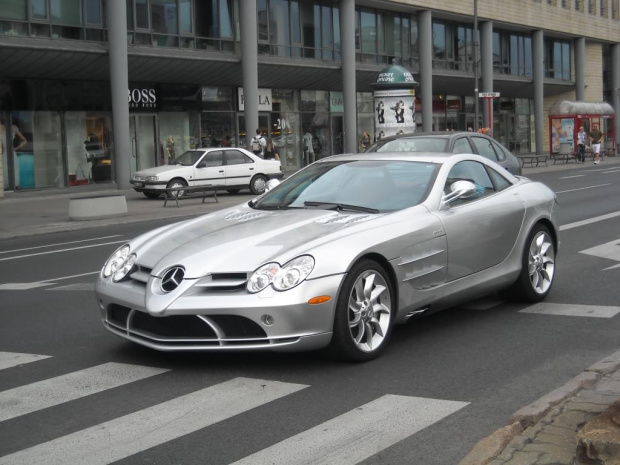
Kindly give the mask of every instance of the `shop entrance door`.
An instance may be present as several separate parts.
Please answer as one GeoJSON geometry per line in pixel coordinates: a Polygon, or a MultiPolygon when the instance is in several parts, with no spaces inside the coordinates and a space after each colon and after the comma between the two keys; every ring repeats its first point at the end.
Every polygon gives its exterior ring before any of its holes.
{"type": "Polygon", "coordinates": [[[145,114],[130,115],[130,135],[132,146],[132,155],[130,161],[130,175],[132,175],[137,171],[157,166],[162,163],[158,155],[157,132],[157,120],[156,115],[145,114]]]}
{"type": "Polygon", "coordinates": [[[331,146],[331,155],[335,155],[344,153],[344,116],[341,114],[332,114],[331,121],[331,146]]]}

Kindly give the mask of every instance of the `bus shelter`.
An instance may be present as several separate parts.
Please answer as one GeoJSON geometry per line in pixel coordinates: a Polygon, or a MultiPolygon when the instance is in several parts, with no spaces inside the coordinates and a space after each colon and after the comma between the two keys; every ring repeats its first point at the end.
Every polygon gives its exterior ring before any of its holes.
{"type": "Polygon", "coordinates": [[[549,110],[549,145],[551,153],[576,153],[578,140],[577,135],[580,127],[584,127],[585,132],[589,134],[591,130],[598,129],[603,135],[601,143],[601,152],[610,155],[614,155],[617,141],[615,139],[615,116],[613,107],[605,102],[561,101],[553,104],[549,110]]]}

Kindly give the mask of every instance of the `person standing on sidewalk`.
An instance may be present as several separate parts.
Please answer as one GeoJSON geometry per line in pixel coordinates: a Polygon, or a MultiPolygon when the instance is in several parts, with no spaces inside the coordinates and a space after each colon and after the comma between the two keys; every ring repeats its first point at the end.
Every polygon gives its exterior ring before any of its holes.
{"type": "Polygon", "coordinates": [[[598,125],[594,124],[593,129],[590,133],[589,138],[590,138],[592,150],[595,158],[594,164],[599,164],[600,150],[602,135],[598,127],[598,125]]]}
{"type": "Polygon", "coordinates": [[[585,163],[585,151],[587,139],[588,137],[586,132],[585,131],[583,126],[581,126],[578,133],[578,157],[577,162],[580,163],[585,163]]]}

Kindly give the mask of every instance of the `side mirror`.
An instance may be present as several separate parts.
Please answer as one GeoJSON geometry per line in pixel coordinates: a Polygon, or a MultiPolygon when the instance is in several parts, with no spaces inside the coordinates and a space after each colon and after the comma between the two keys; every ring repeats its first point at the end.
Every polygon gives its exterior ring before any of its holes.
{"type": "Polygon", "coordinates": [[[267,192],[278,186],[280,183],[281,182],[277,179],[269,179],[265,185],[265,192],[267,192]]]}
{"type": "Polygon", "coordinates": [[[450,193],[445,195],[442,200],[444,204],[448,204],[458,199],[464,198],[468,198],[472,196],[476,193],[476,186],[473,182],[465,180],[460,180],[455,182],[450,185],[450,193]]]}

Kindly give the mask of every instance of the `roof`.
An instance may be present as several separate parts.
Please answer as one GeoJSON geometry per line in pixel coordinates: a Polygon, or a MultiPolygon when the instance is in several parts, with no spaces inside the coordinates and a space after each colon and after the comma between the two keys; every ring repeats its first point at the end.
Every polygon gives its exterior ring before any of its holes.
{"type": "Polygon", "coordinates": [[[549,116],[562,115],[614,115],[614,110],[612,106],[605,102],[595,102],[573,101],[561,101],[553,104],[549,109],[549,116]]]}

